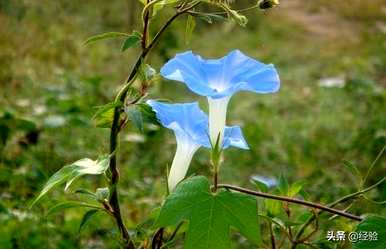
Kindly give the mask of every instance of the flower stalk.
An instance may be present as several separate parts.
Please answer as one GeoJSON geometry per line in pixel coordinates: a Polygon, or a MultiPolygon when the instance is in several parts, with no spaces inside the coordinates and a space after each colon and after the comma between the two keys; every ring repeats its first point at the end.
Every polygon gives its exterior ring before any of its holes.
{"type": "Polygon", "coordinates": [[[212,190],[215,194],[217,192],[218,188],[218,184],[219,172],[221,163],[222,155],[222,149],[220,145],[220,139],[221,133],[218,133],[217,137],[215,141],[215,145],[212,147],[211,154],[211,162],[213,177],[213,186],[212,190]]]}

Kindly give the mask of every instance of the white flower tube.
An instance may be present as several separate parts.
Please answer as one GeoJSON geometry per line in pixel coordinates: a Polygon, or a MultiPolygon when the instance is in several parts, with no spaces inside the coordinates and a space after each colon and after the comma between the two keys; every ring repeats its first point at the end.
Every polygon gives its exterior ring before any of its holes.
{"type": "Polygon", "coordinates": [[[172,192],[178,183],[184,179],[185,177],[194,154],[200,146],[199,144],[189,143],[189,141],[182,139],[177,138],[177,146],[176,153],[173,160],[168,177],[168,183],[169,191],[172,192]]]}
{"type": "Polygon", "coordinates": [[[209,110],[209,134],[212,145],[213,146],[215,146],[217,139],[220,133],[219,141],[219,145],[221,146],[223,141],[226,121],[227,108],[230,97],[225,97],[216,99],[209,97],[208,96],[209,110]]]}

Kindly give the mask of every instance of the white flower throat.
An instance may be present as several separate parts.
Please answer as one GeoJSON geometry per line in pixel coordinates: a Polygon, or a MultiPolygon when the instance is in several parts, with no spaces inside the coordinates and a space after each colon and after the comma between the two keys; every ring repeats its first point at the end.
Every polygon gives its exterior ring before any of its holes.
{"type": "Polygon", "coordinates": [[[209,110],[209,131],[210,139],[213,147],[215,145],[218,137],[219,135],[219,145],[221,146],[223,142],[225,126],[226,122],[227,107],[230,97],[227,96],[222,98],[216,99],[209,97],[208,96],[209,110]]]}

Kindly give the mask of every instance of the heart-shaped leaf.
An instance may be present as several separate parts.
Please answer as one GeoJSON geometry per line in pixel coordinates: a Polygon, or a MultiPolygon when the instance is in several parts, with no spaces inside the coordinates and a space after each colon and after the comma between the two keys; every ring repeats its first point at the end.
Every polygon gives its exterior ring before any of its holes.
{"type": "Polygon", "coordinates": [[[174,191],[167,198],[160,212],[160,214],[156,222],[156,227],[162,227],[175,225],[181,221],[185,220],[189,221],[184,248],[187,249],[227,249],[231,248],[230,231],[231,227],[235,228],[251,242],[258,245],[260,241],[260,230],[258,221],[257,206],[257,202],[255,198],[244,194],[236,193],[225,190],[220,190],[216,193],[210,192],[210,183],[204,176],[197,176],[185,180],[178,185],[174,191]]]}

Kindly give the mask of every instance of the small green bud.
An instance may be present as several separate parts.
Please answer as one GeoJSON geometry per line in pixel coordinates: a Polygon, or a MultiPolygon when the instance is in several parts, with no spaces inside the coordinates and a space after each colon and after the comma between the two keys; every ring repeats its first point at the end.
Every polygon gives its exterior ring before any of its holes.
{"type": "Polygon", "coordinates": [[[96,193],[95,193],[97,201],[101,202],[105,202],[104,201],[109,199],[110,192],[108,188],[97,188],[96,193]]]}
{"type": "Polygon", "coordinates": [[[267,9],[272,8],[279,4],[279,0],[259,0],[258,5],[260,9],[265,9],[263,10],[267,9]]]}
{"type": "Polygon", "coordinates": [[[228,13],[233,20],[238,24],[243,27],[247,24],[248,20],[245,16],[240,14],[237,11],[230,9],[229,8],[228,13]]]}

